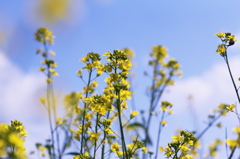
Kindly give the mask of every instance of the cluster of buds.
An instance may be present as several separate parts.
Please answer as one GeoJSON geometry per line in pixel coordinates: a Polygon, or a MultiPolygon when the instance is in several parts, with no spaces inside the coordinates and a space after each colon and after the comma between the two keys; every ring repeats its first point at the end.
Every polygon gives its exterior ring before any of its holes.
{"type": "Polygon", "coordinates": [[[54,55],[55,57],[56,53],[52,51],[48,51],[48,45],[52,45],[54,41],[53,40],[54,37],[51,31],[45,28],[39,28],[35,35],[35,39],[44,45],[45,48],[44,51],[42,49],[38,49],[36,53],[39,54],[41,54],[44,59],[42,62],[42,64],[45,66],[41,66],[39,69],[39,71],[41,71],[47,74],[47,79],[45,80],[49,83],[53,82],[52,81],[52,76],[57,76],[58,74],[55,69],[57,66],[56,62],[54,60],[50,59],[49,60],[49,55],[53,57],[54,55]]]}
{"type": "Polygon", "coordinates": [[[226,52],[228,47],[235,44],[236,40],[237,41],[239,40],[235,38],[235,35],[233,35],[230,33],[224,33],[221,32],[214,34],[221,39],[222,43],[223,44],[219,44],[216,51],[218,53],[222,56],[224,56],[222,57],[226,56],[226,52]]]}

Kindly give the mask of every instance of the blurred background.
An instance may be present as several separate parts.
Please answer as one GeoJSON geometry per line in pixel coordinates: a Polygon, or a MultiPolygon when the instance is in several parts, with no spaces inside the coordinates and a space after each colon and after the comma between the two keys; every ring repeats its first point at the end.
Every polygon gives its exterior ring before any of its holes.
{"type": "MultiPolygon", "coordinates": [[[[42,58],[36,55],[36,50],[43,46],[34,39],[34,34],[39,27],[45,27],[51,30],[56,37],[50,49],[57,53],[55,59],[58,64],[57,71],[60,76],[54,78],[54,83],[59,105],[63,105],[61,96],[72,91],[81,91],[84,84],[77,76],[75,72],[83,67],[79,59],[90,52],[104,53],[115,49],[130,48],[134,51],[133,67],[132,72],[135,76],[132,80],[136,110],[148,109],[149,101],[145,91],[152,81],[144,75],[144,71],[151,73],[153,69],[147,65],[150,58],[151,47],[155,45],[163,45],[167,47],[171,58],[175,58],[181,65],[184,77],[176,79],[175,85],[168,88],[162,99],[172,102],[174,114],[167,118],[167,123],[162,132],[160,146],[165,146],[168,142],[172,141],[171,136],[176,134],[177,129],[202,131],[206,126],[207,117],[220,103],[237,104],[237,99],[223,58],[215,52],[220,40],[214,34],[218,32],[231,32],[236,35],[236,39],[240,39],[240,1],[210,1],[206,0],[196,1],[187,0],[177,1],[166,1],[154,0],[150,1],[124,0],[30,0],[21,1],[9,0],[1,2],[0,10],[0,122],[10,123],[14,118],[22,121],[30,135],[26,140],[27,152],[35,150],[34,146],[36,142],[41,142],[50,137],[46,111],[40,103],[39,98],[45,95],[46,89],[45,76],[37,70],[41,65],[42,58]]],[[[225,139],[226,131],[229,138],[235,139],[237,137],[232,132],[233,127],[240,125],[235,114],[230,113],[225,117],[221,118],[222,128],[218,128],[214,125],[201,140],[202,144],[201,157],[208,153],[208,146],[216,139],[225,139]]],[[[240,41],[233,46],[229,48],[229,61],[238,86],[240,84],[237,80],[240,75],[240,41]]],[[[219,159],[226,158],[225,146],[221,145],[219,159]]],[[[156,138],[156,129],[151,129],[152,138],[156,138]]],[[[155,119],[151,126],[158,125],[159,120],[155,119]]],[[[65,112],[59,111],[57,116],[61,117],[65,112]]],[[[100,85],[105,83],[99,81],[100,85]]],[[[155,151],[154,147],[149,149],[155,151]]]]}

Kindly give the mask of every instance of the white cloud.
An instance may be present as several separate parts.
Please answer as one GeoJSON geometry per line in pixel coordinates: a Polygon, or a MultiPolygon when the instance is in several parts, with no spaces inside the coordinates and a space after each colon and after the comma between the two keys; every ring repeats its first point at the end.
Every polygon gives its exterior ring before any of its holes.
{"type": "MultiPolygon", "coordinates": [[[[178,126],[178,128],[187,129],[191,130],[197,128],[200,133],[207,125],[202,122],[207,122],[207,116],[211,114],[211,110],[216,109],[218,105],[222,103],[229,104],[237,104],[238,110],[240,110],[239,105],[237,98],[227,67],[223,58],[223,61],[215,64],[210,68],[203,74],[198,76],[192,77],[186,79],[178,80],[173,87],[169,88],[169,92],[165,94],[164,99],[168,100],[174,104],[173,109],[176,114],[175,114],[168,119],[171,123],[170,125],[178,126]],[[190,115],[189,106],[193,106],[195,111],[193,116],[190,115]],[[189,103],[188,99],[189,95],[193,95],[193,101],[189,103]],[[199,121],[193,121],[197,119],[199,121]]],[[[234,139],[237,137],[232,132],[233,128],[239,125],[239,121],[237,119],[235,114],[230,112],[226,117],[222,117],[216,124],[221,121],[223,125],[223,129],[219,129],[213,125],[211,129],[204,135],[203,141],[205,141],[203,147],[206,147],[216,139],[220,139],[225,140],[225,128],[227,128],[228,136],[229,139],[234,139]]],[[[237,80],[240,76],[240,56],[230,57],[229,61],[233,76],[236,83],[237,87],[240,86],[240,82],[237,80]]],[[[220,158],[222,158],[221,156],[226,156],[225,148],[223,146],[221,149],[220,158]]],[[[207,148],[204,148],[204,154],[208,153],[207,152],[207,148]]]]}
{"type": "MultiPolygon", "coordinates": [[[[172,88],[171,86],[169,93],[164,97],[170,100],[176,105],[175,110],[180,113],[183,109],[179,109],[186,106],[188,96],[191,95],[193,96],[193,102],[199,113],[206,113],[206,110],[213,109],[217,107],[221,103],[232,104],[237,102],[237,100],[233,85],[230,76],[228,72],[227,66],[224,61],[214,65],[208,70],[203,74],[195,77],[191,77],[186,79],[178,80],[172,88]]],[[[236,56],[229,59],[231,69],[237,86],[239,85],[238,77],[240,77],[239,65],[240,63],[240,56],[236,56]]]]}
{"type": "Polygon", "coordinates": [[[44,80],[44,76],[40,74],[36,71],[35,73],[29,72],[31,73],[25,73],[15,65],[1,52],[0,53],[0,98],[0,123],[10,123],[11,121],[16,119],[21,121],[25,127],[29,132],[30,136],[26,140],[26,147],[28,152],[34,149],[35,142],[40,141],[45,141],[46,138],[48,138],[49,130],[47,120],[46,111],[39,101],[39,97],[41,97],[44,93],[46,84],[44,80]]]}
{"type": "Polygon", "coordinates": [[[0,85],[1,89],[0,94],[0,104],[3,111],[0,111],[1,120],[7,120],[16,118],[20,118],[23,120],[34,118],[36,114],[41,114],[42,110],[37,108],[39,108],[37,93],[40,96],[39,92],[43,92],[45,84],[43,76],[37,73],[25,73],[7,59],[7,57],[2,53],[0,53],[0,73],[1,71],[0,80],[0,85]],[[37,112],[36,113],[31,112],[37,112]]]}

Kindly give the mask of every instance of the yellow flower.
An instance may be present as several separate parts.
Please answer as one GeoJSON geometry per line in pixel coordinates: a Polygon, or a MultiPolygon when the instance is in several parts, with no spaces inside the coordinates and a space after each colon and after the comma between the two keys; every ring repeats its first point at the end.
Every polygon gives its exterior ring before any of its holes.
{"type": "Polygon", "coordinates": [[[232,106],[227,106],[226,109],[228,109],[228,110],[233,112],[234,107],[235,109],[235,104],[230,105],[232,106]]]}
{"type": "Polygon", "coordinates": [[[23,140],[15,133],[11,133],[8,137],[10,143],[17,146],[19,148],[23,147],[23,140]]]}
{"type": "Polygon", "coordinates": [[[169,114],[173,114],[174,113],[171,108],[170,110],[169,108],[168,113],[169,114]]]}
{"type": "Polygon", "coordinates": [[[128,97],[128,99],[132,99],[131,95],[134,93],[127,90],[121,90],[120,93],[121,100],[126,100],[128,97]]]}
{"type": "Polygon", "coordinates": [[[52,76],[58,76],[59,75],[56,71],[52,73],[52,76]]]}
{"type": "Polygon", "coordinates": [[[194,146],[197,148],[201,148],[200,140],[197,140],[197,141],[194,146]]]}
{"type": "Polygon", "coordinates": [[[176,136],[172,136],[174,142],[175,141],[183,141],[183,137],[180,135],[176,136]]]}
{"type": "Polygon", "coordinates": [[[226,49],[224,44],[220,44],[222,45],[218,45],[218,47],[216,51],[217,53],[222,54],[226,52],[226,49]]]}
{"type": "Polygon", "coordinates": [[[43,105],[45,105],[45,98],[43,97],[41,97],[40,100],[43,105]]]}
{"type": "Polygon", "coordinates": [[[126,146],[130,149],[129,150],[133,151],[134,147],[136,150],[136,145],[133,143],[129,144],[126,146]]]}
{"type": "Polygon", "coordinates": [[[239,141],[233,140],[231,140],[227,139],[226,142],[230,147],[232,151],[234,147],[238,146],[239,147],[240,146],[238,142],[239,141]]]}
{"type": "Polygon", "coordinates": [[[111,150],[110,148],[111,152],[119,151],[121,146],[122,145],[119,145],[116,141],[115,143],[111,145],[111,150]]]}
{"type": "Polygon", "coordinates": [[[97,87],[98,85],[99,84],[95,81],[94,81],[91,83],[93,87],[97,87]]]}
{"type": "Polygon", "coordinates": [[[82,70],[78,70],[80,71],[76,71],[76,72],[82,79],[82,70]]]}
{"type": "Polygon", "coordinates": [[[110,128],[106,128],[103,130],[107,132],[107,134],[112,134],[113,132],[110,128]]]}
{"type": "Polygon", "coordinates": [[[50,55],[53,56],[57,55],[56,54],[54,51],[50,51],[50,55]]]}
{"type": "Polygon", "coordinates": [[[167,106],[165,105],[161,105],[163,106],[159,109],[163,111],[167,111],[167,106]]]}
{"type": "Polygon", "coordinates": [[[71,1],[65,0],[42,0],[40,1],[39,1],[36,10],[37,8],[37,13],[41,16],[42,20],[49,25],[57,24],[59,22],[64,22],[69,18],[70,14],[68,14],[72,11],[70,11],[71,7],[71,1]]]}
{"type": "Polygon", "coordinates": [[[57,118],[56,124],[59,125],[63,124],[63,122],[61,118],[57,118]]]}
{"type": "Polygon", "coordinates": [[[235,38],[235,35],[230,35],[232,36],[228,36],[227,39],[235,41],[237,41],[239,40],[235,38]]]}
{"type": "Polygon", "coordinates": [[[42,43],[47,43],[48,41],[50,45],[51,44],[53,43],[53,39],[54,37],[51,31],[46,28],[39,28],[35,34],[35,39],[38,41],[42,43]]]}
{"type": "Polygon", "coordinates": [[[40,146],[38,149],[41,151],[45,151],[47,149],[43,146],[40,146]]]}
{"type": "Polygon", "coordinates": [[[91,120],[89,123],[88,121],[85,125],[85,127],[88,128],[86,129],[91,128],[92,124],[91,120]]]}
{"type": "Polygon", "coordinates": [[[43,51],[41,49],[37,49],[36,54],[38,54],[43,51]]]}
{"type": "Polygon", "coordinates": [[[47,69],[43,67],[41,67],[37,70],[41,71],[45,71],[47,69]]]}
{"type": "Polygon", "coordinates": [[[46,78],[48,79],[45,79],[47,83],[51,83],[52,81],[52,79],[50,78],[46,78]]]}
{"type": "Polygon", "coordinates": [[[77,93],[77,97],[81,99],[82,99],[83,95],[82,97],[82,93],[77,93]]]}
{"type": "Polygon", "coordinates": [[[189,145],[193,145],[193,140],[189,140],[188,143],[189,145]]]}
{"type": "Polygon", "coordinates": [[[159,151],[161,152],[165,151],[163,147],[159,147],[159,151]]]}
{"type": "Polygon", "coordinates": [[[181,149],[179,150],[184,151],[189,151],[191,149],[183,145],[178,147],[181,149]]]}
{"type": "Polygon", "coordinates": [[[233,131],[239,134],[240,134],[240,127],[235,127],[233,131]]]}
{"type": "Polygon", "coordinates": [[[102,133],[100,132],[96,132],[98,133],[88,131],[87,133],[91,134],[90,135],[90,140],[97,140],[99,135],[102,133]]]}
{"type": "Polygon", "coordinates": [[[222,38],[226,36],[226,34],[221,32],[217,32],[219,33],[213,34],[220,38],[222,38]]]}
{"type": "Polygon", "coordinates": [[[52,63],[49,65],[53,68],[57,67],[57,63],[55,62],[53,63],[52,63]]]}
{"type": "Polygon", "coordinates": [[[142,150],[142,151],[145,155],[146,153],[147,155],[148,149],[147,147],[143,147],[142,150]]]}
{"type": "Polygon", "coordinates": [[[131,119],[135,117],[135,116],[139,114],[139,112],[138,111],[134,111],[132,112],[131,110],[130,119],[131,119]]]}
{"type": "Polygon", "coordinates": [[[79,61],[83,61],[85,63],[89,61],[89,57],[87,55],[86,57],[82,57],[79,61]]]}
{"type": "Polygon", "coordinates": [[[161,121],[162,126],[165,126],[167,123],[167,121],[161,121]]]}
{"type": "Polygon", "coordinates": [[[217,126],[219,128],[223,127],[222,126],[221,123],[218,123],[217,126]]]}
{"type": "Polygon", "coordinates": [[[92,117],[92,114],[86,113],[85,116],[86,121],[90,121],[88,120],[92,119],[93,115],[92,117]]]}

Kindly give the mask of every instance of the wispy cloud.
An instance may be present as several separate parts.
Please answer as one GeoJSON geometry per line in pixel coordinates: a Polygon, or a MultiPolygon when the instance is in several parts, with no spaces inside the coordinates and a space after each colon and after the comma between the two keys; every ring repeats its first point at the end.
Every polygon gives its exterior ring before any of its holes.
{"type": "MultiPolygon", "coordinates": [[[[171,99],[172,102],[175,103],[176,107],[175,109],[180,113],[183,109],[179,109],[186,105],[186,102],[189,95],[192,95],[194,100],[193,101],[197,108],[200,113],[206,113],[206,110],[216,108],[218,104],[223,103],[231,104],[237,102],[237,100],[233,86],[225,63],[223,59],[223,62],[216,63],[203,74],[198,76],[188,78],[177,81],[175,85],[169,89],[169,93],[164,97],[171,99]]],[[[238,77],[240,76],[239,68],[240,60],[240,56],[236,56],[229,59],[232,71],[236,84],[239,85],[238,77]]]]}
{"type": "Polygon", "coordinates": [[[0,90],[1,88],[0,95],[0,123],[9,123],[13,120],[16,119],[21,121],[29,132],[31,136],[27,138],[26,142],[26,146],[28,151],[33,150],[36,140],[43,141],[48,137],[48,132],[46,112],[44,108],[40,103],[38,99],[41,97],[45,89],[44,77],[36,71],[36,73],[26,73],[24,72],[10,61],[1,51],[0,54],[0,90]]]}

